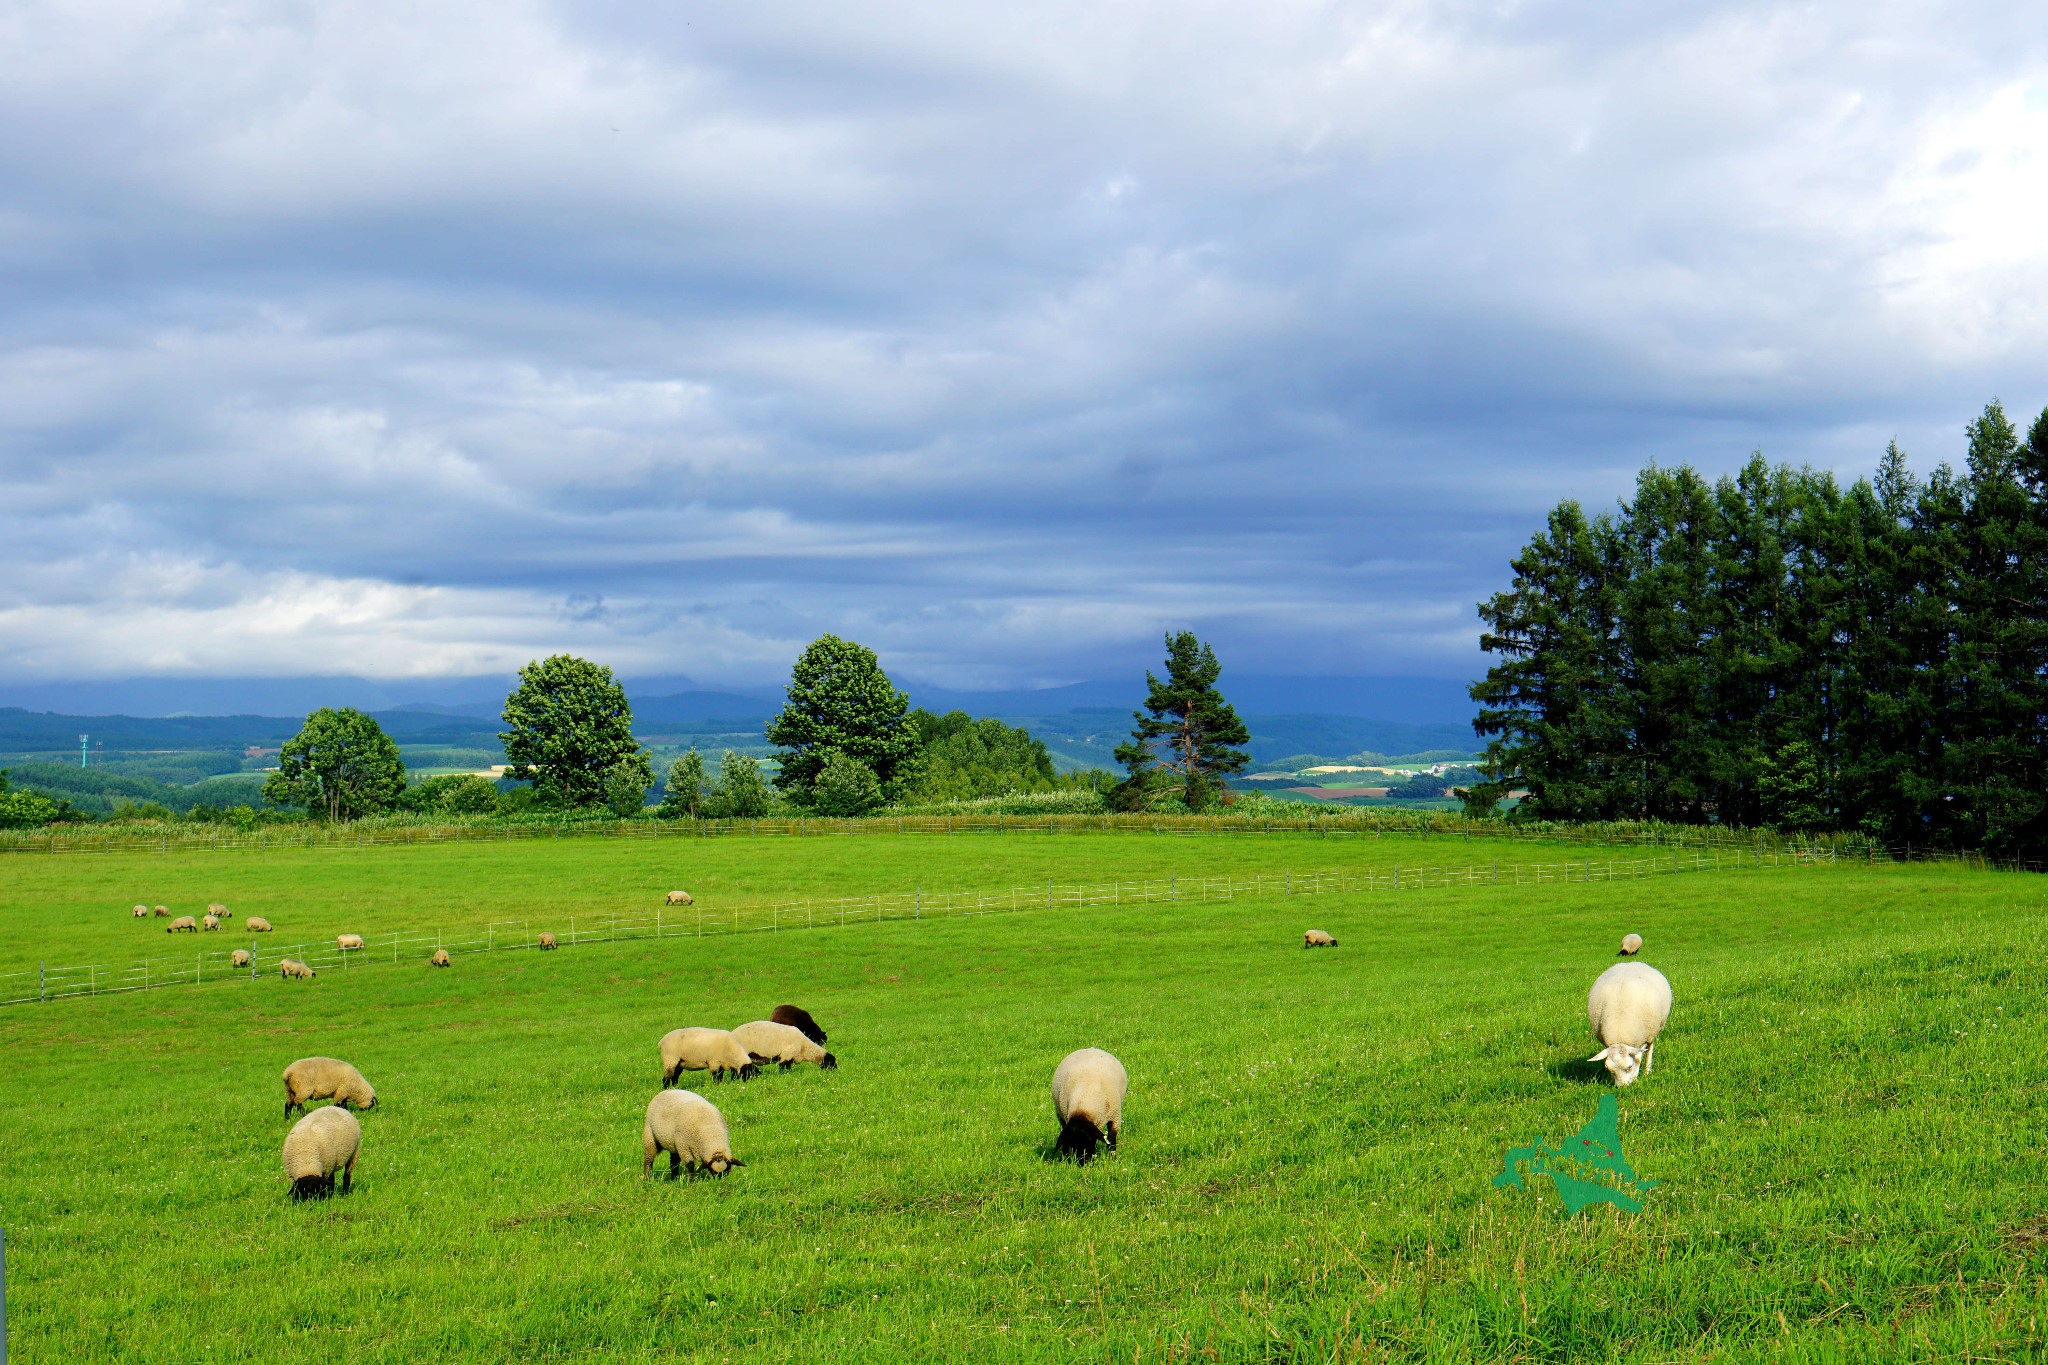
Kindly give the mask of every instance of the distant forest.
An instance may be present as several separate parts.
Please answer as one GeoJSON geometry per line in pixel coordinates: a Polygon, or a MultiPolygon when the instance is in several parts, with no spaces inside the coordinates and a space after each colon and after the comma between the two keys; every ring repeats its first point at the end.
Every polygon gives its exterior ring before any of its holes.
{"type": "Polygon", "coordinates": [[[1841,489],[1829,474],[1752,459],[1738,475],[1711,483],[1689,468],[1643,470],[1631,500],[1590,520],[1575,501],[1560,504],[1512,564],[1513,586],[1481,604],[1483,648],[1499,659],[1473,688],[1488,780],[1471,790],[1470,804],[1487,810],[1514,788],[1530,793],[1516,811],[1531,818],[1657,820],[1862,830],[1889,842],[2039,854],[2048,850],[2048,410],[2023,437],[1996,402],[1968,426],[1965,468],[1942,465],[1918,482],[1894,442],[1873,477],[1841,489]]]}

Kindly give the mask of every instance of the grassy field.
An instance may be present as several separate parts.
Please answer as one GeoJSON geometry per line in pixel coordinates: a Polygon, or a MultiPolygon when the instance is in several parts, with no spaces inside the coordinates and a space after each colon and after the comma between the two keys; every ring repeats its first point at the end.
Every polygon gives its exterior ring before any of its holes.
{"type": "MultiPolygon", "coordinates": [[[[2041,1134],[2048,1042],[2041,992],[2048,923],[2038,879],[1949,868],[1847,867],[1664,877],[1636,882],[1051,912],[465,957],[445,973],[409,964],[292,986],[270,979],[0,1009],[0,1219],[8,1229],[9,1321],[21,1361],[1090,1360],[2020,1360],[2042,1355],[2048,1249],[2041,1134]],[[1553,1196],[1490,1188],[1506,1147],[1574,1133],[1608,1090],[1587,1056],[1584,990],[1631,928],[1678,993],[1654,1074],[1620,1095],[1626,1155],[1657,1186],[1640,1216],[1598,1206],[1567,1221],[1553,1196]],[[842,1065],[705,1088],[726,1113],[744,1168],[722,1181],[642,1182],[638,1135],[667,1027],[758,1018],[789,1000],[823,1020],[842,1065]],[[314,1052],[353,1059],[380,1089],[351,1196],[292,1206],[278,1164],[283,1064],[314,1052]],[[1117,1052],[1133,1077],[1122,1150],[1084,1169],[1051,1161],[1050,1072],[1066,1050],[1092,1043],[1117,1052]],[[1337,933],[1339,950],[1302,952],[1309,925],[1337,933]]],[[[12,859],[0,864],[0,917],[11,954],[63,942],[135,899],[210,898],[278,901],[327,924],[384,906],[446,919],[518,896],[633,897],[672,881],[724,895],[1053,876],[1075,881],[1213,860],[1390,858],[1402,845],[1123,838],[720,841],[679,870],[642,847],[544,845],[222,857],[12,859]]]]}

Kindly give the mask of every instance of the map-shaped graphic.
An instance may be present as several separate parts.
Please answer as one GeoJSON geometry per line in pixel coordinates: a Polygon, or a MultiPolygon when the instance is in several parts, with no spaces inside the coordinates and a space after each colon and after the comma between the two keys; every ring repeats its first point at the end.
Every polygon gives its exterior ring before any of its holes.
{"type": "Polygon", "coordinates": [[[1494,1187],[1526,1188],[1517,1163],[1526,1162],[1528,1174],[1550,1176],[1569,1216],[1593,1202],[1606,1201],[1627,1212],[1641,1212],[1643,1195],[1659,1182],[1639,1179],[1622,1154],[1618,1138],[1618,1104],[1614,1094],[1603,1094],[1595,1116],[1575,1135],[1554,1149],[1538,1141],[1506,1152],[1503,1172],[1492,1181],[1494,1187]]]}

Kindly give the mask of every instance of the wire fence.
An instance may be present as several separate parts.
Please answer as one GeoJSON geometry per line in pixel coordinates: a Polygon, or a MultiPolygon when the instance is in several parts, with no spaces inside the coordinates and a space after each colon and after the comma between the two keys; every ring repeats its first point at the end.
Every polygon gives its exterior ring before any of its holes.
{"type": "Polygon", "coordinates": [[[278,946],[252,935],[245,949],[238,940],[214,945],[126,964],[40,965],[36,970],[0,974],[0,1006],[278,975],[283,959],[301,961],[318,973],[349,973],[377,966],[424,962],[438,949],[453,955],[539,949],[542,933],[552,934],[561,949],[596,943],[782,931],[1080,907],[1212,902],[1302,896],[1390,894],[1416,890],[1610,882],[1695,872],[1820,867],[1856,861],[1821,849],[1757,851],[1739,847],[1712,851],[1676,849],[1633,858],[1587,856],[1553,863],[1501,862],[1276,872],[1236,876],[1181,876],[1089,883],[1037,883],[992,890],[910,891],[849,897],[800,899],[716,907],[661,907],[650,913],[561,914],[493,921],[481,927],[362,935],[364,947],[343,951],[335,938],[278,946]],[[238,949],[251,955],[243,966],[231,960],[238,949]]]}

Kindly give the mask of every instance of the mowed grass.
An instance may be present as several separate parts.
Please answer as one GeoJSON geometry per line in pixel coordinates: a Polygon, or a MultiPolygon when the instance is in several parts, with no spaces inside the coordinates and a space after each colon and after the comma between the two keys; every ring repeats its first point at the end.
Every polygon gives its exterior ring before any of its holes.
{"type": "MultiPolygon", "coordinates": [[[[410,964],[291,985],[272,979],[0,1009],[0,1183],[15,1351],[28,1361],[1077,1360],[1938,1360],[2037,1358],[2048,1304],[2042,1111],[2048,1073],[2040,990],[2048,930],[2038,878],[1889,866],[1693,875],[1625,883],[1049,912],[466,957],[443,973],[410,964]],[[1654,1073],[1620,1096],[1625,1154],[1657,1187],[1637,1217],[1598,1206],[1568,1221],[1553,1197],[1491,1188],[1507,1146],[1574,1133],[1604,1092],[1585,1032],[1584,991],[1632,928],[1678,994],[1654,1073]],[[739,1024],[786,1000],[812,1008],[842,1064],[712,1087],[746,1167],[723,1180],[642,1181],[638,1136],[663,1030],[683,1023],[739,1024]],[[353,1059],[378,1087],[352,1195],[292,1206],[279,1167],[283,1064],[315,1052],[353,1059]],[[1133,1078],[1122,1150],[1084,1169],[1051,1160],[1050,1072],[1067,1050],[1093,1043],[1118,1053],[1133,1078]],[[1298,934],[1313,924],[1338,935],[1339,950],[1303,952],[1298,934]]],[[[868,869],[897,883],[932,853],[908,840],[868,869]]],[[[10,938],[40,934],[40,912],[17,901],[6,913],[10,938]]],[[[416,852],[421,886],[467,855],[416,852]]],[[[346,880],[350,863],[328,856],[318,877],[346,880]]]]}
{"type": "Polygon", "coordinates": [[[196,950],[219,954],[252,941],[241,924],[252,913],[272,922],[271,949],[356,933],[465,931],[509,921],[565,933],[573,915],[587,928],[607,915],[651,916],[670,888],[688,889],[708,917],[729,906],[801,898],[1038,886],[1042,884],[1265,874],[1318,869],[1471,866],[1560,865],[1614,857],[1617,866],[1657,855],[1653,851],[1457,838],[1047,834],[1041,829],[1004,834],[680,838],[626,841],[593,838],[357,849],[0,856],[0,920],[29,914],[34,933],[0,935],[0,973],[93,962],[117,968],[156,956],[190,962],[196,950]],[[217,900],[236,916],[218,933],[166,935],[164,918],[133,919],[133,904],[164,904],[176,915],[202,915],[217,900]]]}

